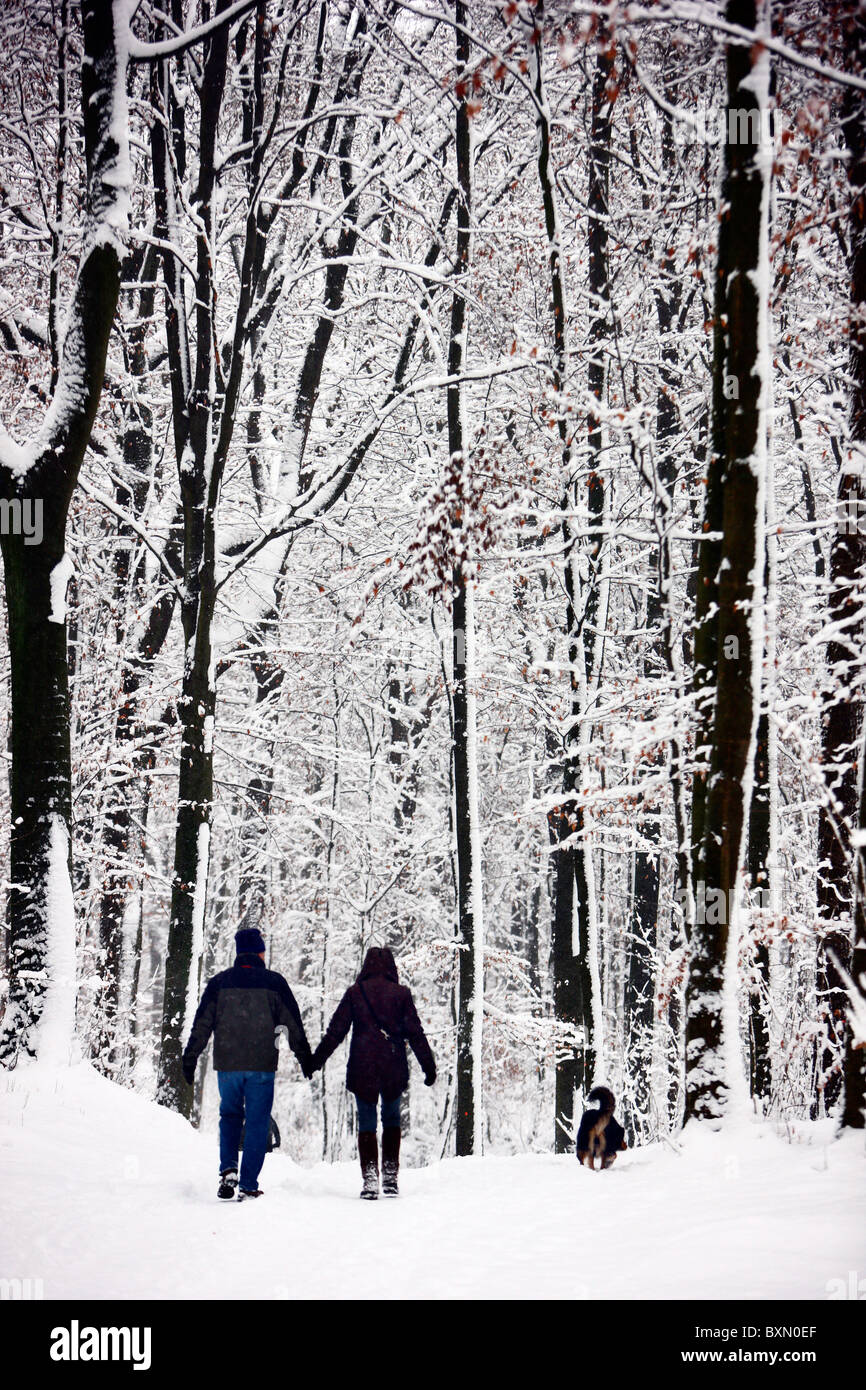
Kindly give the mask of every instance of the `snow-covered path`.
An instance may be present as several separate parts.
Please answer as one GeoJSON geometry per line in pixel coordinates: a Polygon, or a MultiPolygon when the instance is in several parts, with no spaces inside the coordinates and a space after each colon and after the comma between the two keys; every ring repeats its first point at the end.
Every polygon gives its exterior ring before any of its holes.
{"type": "Polygon", "coordinates": [[[828,1144],[828,1129],[815,1126],[811,1144],[788,1145],[763,1125],[730,1135],[702,1133],[687,1137],[682,1155],[657,1147],[626,1154],[605,1175],[581,1170],[573,1158],[542,1155],[455,1160],[401,1173],[402,1198],[395,1202],[362,1203],[355,1163],[301,1169],[280,1153],[267,1158],[261,1182],[267,1195],[257,1203],[220,1203],[215,1199],[216,1136],[196,1134],[182,1119],[78,1066],[59,1073],[31,1067],[0,1077],[0,1278],[41,1279],[45,1298],[613,1298],[787,1298],[826,1299],[829,1281],[866,1269],[866,1166],[861,1135],[828,1144]]]}

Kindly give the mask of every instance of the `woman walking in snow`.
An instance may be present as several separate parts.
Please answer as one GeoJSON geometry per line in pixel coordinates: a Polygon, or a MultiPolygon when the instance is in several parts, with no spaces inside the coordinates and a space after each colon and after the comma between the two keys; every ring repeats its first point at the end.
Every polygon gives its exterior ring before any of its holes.
{"type": "Polygon", "coordinates": [[[358,1112],[358,1149],[363,1179],[362,1198],[377,1199],[379,1191],[379,1176],[377,1131],[377,1104],[381,1096],[382,1136],[382,1194],[388,1197],[397,1197],[400,1143],[400,1101],[409,1079],[405,1042],[409,1043],[430,1087],[436,1079],[435,1062],[408,988],[399,984],[396,964],[390,948],[370,947],[357,980],[344,994],[310,1063],[314,1072],[323,1065],[352,1029],[346,1081],[347,1089],[355,1094],[358,1112]]]}

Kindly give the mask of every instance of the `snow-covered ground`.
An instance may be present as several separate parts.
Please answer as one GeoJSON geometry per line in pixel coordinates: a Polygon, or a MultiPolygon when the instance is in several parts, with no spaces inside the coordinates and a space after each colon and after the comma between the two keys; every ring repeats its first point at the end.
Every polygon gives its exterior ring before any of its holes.
{"type": "Polygon", "coordinates": [[[261,1183],[267,1195],[256,1203],[220,1203],[216,1198],[217,1138],[194,1132],[184,1120],[80,1065],[60,1071],[26,1065],[0,1079],[0,1279],[40,1279],[45,1299],[403,1298],[823,1299],[854,1271],[866,1272],[866,1165],[861,1134],[833,1142],[828,1126],[808,1126],[808,1142],[787,1143],[764,1124],[730,1132],[686,1134],[681,1154],[661,1145],[624,1154],[607,1174],[583,1171],[571,1157],[544,1155],[453,1160],[401,1173],[402,1197],[394,1202],[361,1203],[356,1164],[302,1168],[280,1153],[267,1157],[261,1183]]]}

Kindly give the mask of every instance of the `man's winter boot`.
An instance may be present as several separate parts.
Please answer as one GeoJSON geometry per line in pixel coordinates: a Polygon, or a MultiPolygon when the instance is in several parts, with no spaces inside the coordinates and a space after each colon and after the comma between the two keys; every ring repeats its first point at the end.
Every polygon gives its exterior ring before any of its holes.
{"type": "Polygon", "coordinates": [[[230,1199],[234,1198],[238,1183],[238,1171],[235,1167],[220,1171],[220,1184],[218,1190],[218,1198],[223,1199],[230,1199]]]}
{"type": "Polygon", "coordinates": [[[401,1133],[400,1127],[383,1127],[382,1136],[382,1196],[387,1197],[398,1197],[398,1180],[401,1133]]]}
{"type": "Polygon", "coordinates": [[[362,1199],[373,1200],[378,1199],[379,1187],[378,1154],[377,1136],[375,1132],[358,1132],[358,1150],[363,1180],[363,1186],[360,1195],[362,1199]]]}
{"type": "Polygon", "coordinates": [[[239,1188],[238,1193],[238,1200],[240,1201],[257,1198],[264,1195],[262,1190],[257,1188],[256,1190],[239,1188]]]}

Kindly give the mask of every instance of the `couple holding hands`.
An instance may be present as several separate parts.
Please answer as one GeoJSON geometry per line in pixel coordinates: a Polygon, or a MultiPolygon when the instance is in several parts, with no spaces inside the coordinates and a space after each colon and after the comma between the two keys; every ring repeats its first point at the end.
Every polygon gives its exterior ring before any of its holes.
{"type": "Polygon", "coordinates": [[[410,1044],[429,1086],[436,1080],[435,1062],[409,989],[400,985],[392,951],[376,946],[368,950],[356,982],[345,992],[316,1051],[311,1053],[298,1006],[285,977],[265,967],[265,941],[254,927],[235,933],[237,955],[233,966],[210,979],[203,993],[182,1059],[183,1077],[192,1085],[198,1059],[213,1034],[213,1065],[218,1074],[220,1101],[220,1198],[261,1197],[258,1180],[267,1148],[278,1054],[276,1037],[283,1029],[307,1079],[320,1069],[352,1029],[346,1085],[356,1098],[358,1117],[358,1148],[363,1180],[361,1197],[368,1200],[379,1197],[377,1106],[381,1099],[382,1137],[382,1195],[397,1197],[401,1131],[400,1102],[409,1078],[405,1043],[410,1044]],[[242,1164],[237,1174],[242,1129],[244,1134],[242,1164]]]}

